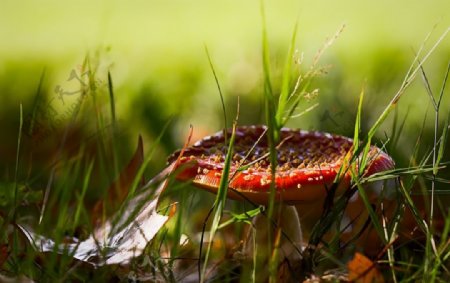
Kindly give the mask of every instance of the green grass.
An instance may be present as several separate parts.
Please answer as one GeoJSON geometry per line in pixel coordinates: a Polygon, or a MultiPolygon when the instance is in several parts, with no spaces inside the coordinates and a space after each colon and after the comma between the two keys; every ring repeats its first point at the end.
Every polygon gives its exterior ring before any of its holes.
{"type": "MultiPolygon", "coordinates": [[[[159,176],[143,186],[140,178],[154,176],[166,166],[154,160],[164,146],[164,139],[172,125],[170,121],[154,130],[157,134],[138,169],[132,172],[135,176],[124,186],[111,186],[120,174],[130,158],[130,140],[126,135],[127,123],[122,123],[116,108],[118,92],[113,88],[113,75],[107,71],[107,84],[98,88],[94,86],[99,73],[97,59],[87,57],[81,69],[88,72],[88,87],[83,89],[83,98],[61,129],[55,130],[56,146],[45,162],[35,163],[33,147],[25,133],[33,130],[33,126],[26,128],[24,122],[24,106],[20,105],[14,168],[11,181],[8,177],[1,183],[0,230],[6,232],[0,235],[0,275],[15,278],[23,276],[39,281],[125,281],[136,278],[151,281],[176,282],[188,276],[202,282],[261,281],[260,274],[267,275],[266,281],[277,281],[283,268],[289,278],[303,279],[328,272],[335,276],[346,271],[346,264],[357,250],[352,239],[344,245],[340,241],[343,213],[354,193],[359,195],[367,211],[367,223],[384,246],[372,258],[377,269],[382,272],[387,281],[402,282],[417,281],[446,282],[450,277],[449,267],[450,247],[449,243],[450,219],[447,211],[443,211],[441,231],[434,226],[439,209],[438,200],[442,200],[443,210],[448,209],[446,199],[448,179],[446,150],[449,114],[441,111],[449,70],[447,66],[437,99],[434,94],[424,66],[447,35],[448,30],[428,48],[424,44],[417,52],[398,90],[379,114],[372,114],[372,109],[363,106],[371,86],[365,85],[355,109],[353,135],[355,146],[349,157],[349,166],[340,173],[352,172],[353,186],[342,195],[335,195],[339,178],[330,189],[330,194],[324,202],[322,215],[312,229],[300,262],[279,262],[277,246],[283,236],[282,231],[271,232],[278,219],[274,198],[275,186],[271,186],[271,200],[266,210],[247,202],[237,202],[226,199],[234,140],[235,127],[240,124],[239,115],[246,111],[239,102],[228,145],[224,169],[216,197],[195,190],[190,185],[175,182],[170,175],[159,176]],[[96,226],[110,218],[113,212],[119,211],[119,215],[128,212],[130,203],[135,205],[127,218],[112,222],[113,229],[119,230],[133,221],[141,208],[156,198],[155,191],[164,195],[159,200],[159,213],[170,215],[176,202],[177,213],[148,245],[142,255],[123,266],[108,265],[95,268],[90,264],[73,259],[69,250],[63,252],[56,250],[40,254],[25,238],[18,225],[24,225],[61,245],[73,237],[85,240],[96,226]],[[367,177],[363,175],[370,147],[373,143],[392,152],[399,149],[404,122],[398,127],[395,119],[390,136],[380,130],[400,104],[400,100],[420,74],[435,114],[432,126],[433,143],[428,145],[422,134],[428,129],[426,116],[416,142],[411,141],[412,155],[404,157],[409,165],[367,177]],[[266,250],[253,254],[251,259],[241,259],[241,241],[245,241],[245,230],[257,214],[266,217],[269,234],[266,250]],[[395,179],[397,208],[387,220],[380,212],[382,201],[373,201],[366,191],[366,184],[395,179]],[[402,220],[410,210],[416,229],[423,233],[424,238],[401,242],[397,238],[402,220]],[[417,194],[426,194],[428,218],[424,219],[417,204],[417,194]],[[103,203],[101,212],[93,209],[98,201],[103,203]],[[363,121],[369,114],[376,118],[370,123],[363,121]],[[441,115],[448,116],[447,122],[441,124],[441,115]],[[156,189],[157,183],[163,183],[167,188],[156,189]],[[180,239],[187,235],[188,243],[180,243],[180,239]],[[128,193],[125,198],[118,197],[124,190],[128,193]]],[[[319,49],[310,67],[294,64],[297,30],[295,26],[281,72],[273,63],[273,55],[269,49],[269,35],[265,22],[264,6],[262,4],[262,92],[269,147],[272,174],[276,169],[279,132],[292,118],[312,110],[307,97],[314,92],[324,70],[319,61],[324,52],[341,34],[343,27],[319,49]]],[[[225,128],[229,111],[210,53],[206,48],[206,55],[219,92],[225,128]]],[[[37,122],[36,104],[49,99],[44,92],[45,81],[43,75],[39,82],[31,122],[37,122]]],[[[138,133],[130,133],[134,143],[138,133]]]]}

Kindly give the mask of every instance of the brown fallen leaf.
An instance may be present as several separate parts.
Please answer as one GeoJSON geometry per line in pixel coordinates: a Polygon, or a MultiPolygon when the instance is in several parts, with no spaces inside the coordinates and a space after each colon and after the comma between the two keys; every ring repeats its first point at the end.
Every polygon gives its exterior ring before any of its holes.
{"type": "Polygon", "coordinates": [[[8,277],[4,275],[0,274],[0,282],[5,283],[32,283],[36,282],[29,278],[24,275],[20,275],[16,277],[8,277]]]}
{"type": "MultiPolygon", "coordinates": [[[[72,238],[62,244],[56,244],[53,240],[37,234],[25,226],[17,225],[35,249],[41,252],[54,252],[69,255],[76,259],[98,266],[114,264],[126,265],[130,263],[131,259],[141,255],[147,245],[175,212],[175,204],[171,205],[169,216],[157,214],[157,209],[160,196],[169,183],[168,177],[178,165],[180,157],[170,165],[146,184],[139,189],[135,195],[127,199],[112,217],[97,226],[89,237],[85,241],[80,241],[76,238],[72,238]],[[155,192],[149,188],[157,183],[160,183],[155,192]]],[[[118,182],[122,184],[130,181],[131,175],[136,174],[142,164],[143,156],[142,140],[140,137],[137,151],[125,170],[126,174],[121,174],[118,182]]],[[[189,139],[180,154],[181,157],[189,141],[189,139]]]]}
{"type": "Polygon", "coordinates": [[[384,278],[377,268],[376,263],[372,261],[361,253],[356,252],[353,259],[348,262],[347,266],[349,274],[348,275],[348,279],[350,282],[365,283],[383,283],[385,282],[384,278]]]}
{"type": "Polygon", "coordinates": [[[41,252],[56,252],[62,254],[69,254],[74,258],[91,264],[95,266],[114,264],[126,265],[135,257],[141,255],[147,245],[170,218],[170,216],[161,215],[157,213],[156,209],[160,194],[168,184],[166,180],[160,184],[156,191],[147,190],[134,197],[125,204],[124,209],[120,210],[103,224],[97,227],[91,235],[85,240],[80,242],[76,237],[63,244],[57,245],[53,240],[34,233],[31,229],[21,225],[17,225],[35,249],[41,252]]]}
{"type": "MultiPolygon", "coordinates": [[[[99,199],[90,213],[93,224],[98,224],[97,221],[102,218],[103,211],[106,207],[106,215],[111,215],[111,212],[117,211],[119,207],[125,199],[137,175],[139,170],[143,164],[144,160],[144,154],[142,137],[139,135],[138,144],[136,150],[133,156],[129,162],[121,172],[118,178],[108,187],[107,192],[107,197],[99,199]]],[[[139,181],[139,185],[143,186],[145,182],[144,177],[141,177],[139,181]]]]}
{"type": "Polygon", "coordinates": [[[2,244],[4,245],[0,245],[0,268],[2,268],[4,263],[5,263],[9,256],[9,249],[7,244],[2,244]]]}
{"type": "MultiPolygon", "coordinates": [[[[90,236],[85,241],[80,241],[76,238],[68,238],[63,244],[56,244],[53,240],[37,234],[31,229],[21,225],[17,225],[35,249],[41,252],[55,252],[70,255],[74,258],[98,266],[112,264],[128,264],[132,258],[141,255],[147,245],[170,218],[174,212],[167,216],[158,214],[157,209],[160,195],[167,186],[168,182],[167,176],[172,172],[174,165],[167,168],[149,182],[146,186],[142,186],[135,196],[125,200],[115,214],[103,223],[99,223],[90,236]],[[155,191],[149,186],[161,182],[155,191]]],[[[142,140],[140,137],[137,151],[116,182],[110,187],[120,186],[121,194],[113,196],[125,199],[124,192],[128,190],[143,162],[143,153],[142,140]]],[[[105,204],[99,202],[100,207],[105,204]]]]}

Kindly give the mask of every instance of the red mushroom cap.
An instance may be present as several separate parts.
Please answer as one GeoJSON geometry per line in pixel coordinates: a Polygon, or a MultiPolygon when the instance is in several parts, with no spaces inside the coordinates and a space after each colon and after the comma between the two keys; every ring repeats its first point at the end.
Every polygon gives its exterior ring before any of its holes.
{"type": "MultiPolygon", "coordinates": [[[[276,200],[291,203],[298,203],[321,199],[326,196],[328,187],[333,183],[341,167],[353,144],[353,140],[346,137],[320,132],[316,132],[283,128],[280,135],[280,143],[277,147],[278,157],[278,162],[275,176],[276,200]]],[[[248,126],[246,127],[238,127],[236,131],[231,168],[228,196],[237,199],[247,198],[253,202],[261,204],[268,204],[271,179],[271,172],[268,154],[269,150],[265,133],[267,128],[263,126],[248,126]],[[237,169],[245,165],[244,171],[237,169]]],[[[206,137],[187,148],[180,160],[181,172],[175,177],[179,180],[193,180],[193,184],[215,193],[218,189],[223,170],[225,157],[228,146],[225,142],[224,133],[222,131],[206,137]]],[[[385,153],[373,145],[368,156],[369,161],[365,171],[366,175],[394,168],[394,161],[385,153]]],[[[348,187],[351,175],[347,173],[339,185],[338,192],[348,187]]],[[[169,157],[169,163],[174,162],[179,153],[177,152],[169,157]]],[[[231,130],[228,130],[227,135],[231,137],[231,130]]]]}

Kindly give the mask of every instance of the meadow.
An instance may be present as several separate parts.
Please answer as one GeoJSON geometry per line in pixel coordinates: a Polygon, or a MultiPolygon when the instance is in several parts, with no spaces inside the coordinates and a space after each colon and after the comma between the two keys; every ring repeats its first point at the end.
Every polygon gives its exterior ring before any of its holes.
{"type": "MultiPolygon", "coordinates": [[[[170,3],[152,1],[130,4],[117,1],[80,1],[64,4],[54,1],[18,3],[10,0],[1,3],[0,20],[0,127],[0,281],[11,282],[85,281],[214,282],[288,282],[309,281],[403,282],[416,281],[447,282],[449,278],[449,159],[447,134],[450,118],[448,75],[450,63],[450,6],[445,0],[426,5],[419,1],[363,3],[351,0],[333,4],[325,1],[245,2],[174,1],[170,3]],[[276,205],[271,201],[266,207],[225,198],[228,183],[225,177],[220,185],[217,196],[175,179],[172,173],[168,158],[175,151],[226,128],[247,125],[268,125],[268,161],[275,165],[281,127],[333,133],[355,139],[352,162],[360,162],[357,156],[367,157],[369,145],[376,145],[393,158],[396,168],[372,177],[353,171],[351,189],[363,199],[368,224],[374,232],[380,245],[370,251],[355,239],[343,245],[339,223],[352,194],[345,194],[330,199],[314,227],[304,226],[304,250],[293,257],[279,257],[277,248],[283,233],[276,229],[270,232],[265,252],[245,254],[243,246],[248,245],[248,232],[255,217],[263,215],[269,226],[276,217],[276,205]],[[397,209],[386,219],[378,211],[382,197],[375,203],[364,195],[365,183],[393,180],[397,209]],[[135,219],[143,226],[138,229],[132,225],[135,219]],[[401,237],[408,228],[411,238],[401,237]],[[407,217],[409,227],[402,226],[407,217]]],[[[231,168],[232,155],[224,160],[224,172],[231,168]]],[[[232,152],[234,135],[230,134],[227,152],[232,152]]]]}

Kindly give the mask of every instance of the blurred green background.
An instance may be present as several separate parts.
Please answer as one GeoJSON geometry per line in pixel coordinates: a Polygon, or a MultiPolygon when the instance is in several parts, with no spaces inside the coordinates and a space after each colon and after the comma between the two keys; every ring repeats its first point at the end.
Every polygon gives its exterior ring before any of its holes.
{"type": "MultiPolygon", "coordinates": [[[[129,156],[139,134],[143,135],[147,148],[161,132],[167,122],[172,121],[157,148],[153,167],[155,172],[164,166],[165,158],[171,151],[183,144],[191,123],[194,127],[194,139],[217,131],[224,125],[220,99],[205,51],[207,45],[223,90],[229,118],[235,114],[238,96],[240,100],[240,124],[264,123],[262,87],[261,48],[261,14],[259,1],[112,1],[22,1],[2,0],[0,6],[0,125],[2,129],[0,151],[4,179],[12,179],[19,126],[19,104],[23,103],[23,116],[28,118],[32,111],[40,79],[44,75],[40,94],[46,98],[49,120],[59,119],[58,126],[40,125],[48,130],[48,136],[41,143],[24,134],[24,148],[34,149],[34,162],[51,158],[49,152],[55,151],[63,135],[64,125],[70,122],[71,107],[79,94],[58,97],[57,89],[75,93],[80,87],[74,75],[82,76],[80,67],[87,56],[96,70],[95,79],[99,87],[98,99],[87,118],[77,120],[80,130],[69,135],[69,141],[76,144],[90,134],[85,129],[95,123],[99,110],[109,113],[109,103],[107,91],[107,70],[111,72],[114,88],[117,115],[122,135],[124,156],[129,156]]],[[[266,1],[266,16],[275,86],[279,85],[277,76],[284,63],[294,25],[298,20],[297,53],[304,54],[304,61],[300,68],[305,71],[324,42],[345,24],[345,30],[321,58],[320,65],[331,66],[327,74],[315,79],[313,88],[320,88],[319,96],[302,104],[302,110],[318,102],[320,106],[302,117],[290,121],[290,127],[322,130],[352,136],[358,97],[362,87],[367,90],[363,111],[364,131],[372,124],[398,89],[415,55],[427,34],[432,31],[427,50],[450,25],[450,4],[449,0],[423,1],[416,0],[402,1],[321,1],[266,1]]],[[[384,140],[393,133],[393,116],[398,115],[398,126],[408,114],[400,140],[390,151],[402,164],[406,164],[419,133],[427,110],[424,149],[430,150],[433,133],[433,112],[420,76],[399,103],[398,112],[392,114],[377,137],[384,140]]],[[[438,94],[450,56],[450,38],[446,37],[426,63],[425,68],[434,92],[438,94]]],[[[450,100],[447,89],[441,108],[441,125],[448,115],[450,100]]],[[[105,126],[110,122],[109,114],[104,115],[105,126]]],[[[32,168],[23,168],[26,175],[32,168]]]]}

